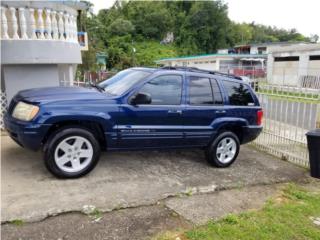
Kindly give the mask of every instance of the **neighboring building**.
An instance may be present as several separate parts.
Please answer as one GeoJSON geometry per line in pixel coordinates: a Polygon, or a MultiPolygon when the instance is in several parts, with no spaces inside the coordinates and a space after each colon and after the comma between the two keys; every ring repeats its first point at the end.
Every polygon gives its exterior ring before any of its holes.
{"type": "Polygon", "coordinates": [[[156,63],[160,65],[167,66],[176,66],[195,67],[208,70],[224,72],[241,76],[245,75],[253,77],[263,77],[265,74],[265,61],[268,55],[262,54],[236,54],[220,53],[218,54],[212,54],[193,56],[189,56],[172,58],[168,58],[157,60],[156,63]]]}
{"type": "Polygon", "coordinates": [[[295,45],[278,47],[278,46],[271,47],[269,50],[268,59],[268,66],[267,70],[268,82],[271,84],[275,84],[289,86],[298,86],[315,88],[316,85],[320,89],[320,44],[297,44],[295,45]]]}
{"type": "Polygon", "coordinates": [[[107,55],[106,54],[102,52],[98,52],[97,54],[96,52],[96,62],[99,67],[99,70],[106,70],[107,59],[107,55]]]}
{"type": "Polygon", "coordinates": [[[81,64],[81,48],[78,42],[77,25],[77,20],[78,12],[87,6],[79,1],[1,1],[1,89],[2,93],[6,93],[8,103],[18,91],[24,89],[50,86],[69,85],[73,85],[73,81],[75,77],[77,64],[81,64]]]}
{"type": "Polygon", "coordinates": [[[260,43],[256,44],[254,43],[250,44],[238,45],[233,48],[234,49],[229,50],[229,54],[231,51],[232,53],[241,54],[268,54],[270,49],[280,47],[282,47],[297,46],[310,44],[311,43],[303,42],[267,42],[265,43],[260,43]]]}

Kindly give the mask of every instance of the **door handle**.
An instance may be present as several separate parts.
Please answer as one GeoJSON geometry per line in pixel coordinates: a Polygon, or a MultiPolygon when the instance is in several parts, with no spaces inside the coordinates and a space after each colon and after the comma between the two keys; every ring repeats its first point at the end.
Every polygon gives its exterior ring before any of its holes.
{"type": "Polygon", "coordinates": [[[168,110],[168,114],[176,114],[181,115],[182,114],[182,110],[168,110]]]}
{"type": "Polygon", "coordinates": [[[216,111],[215,112],[215,113],[220,114],[226,113],[226,111],[224,110],[218,110],[216,111]]]}

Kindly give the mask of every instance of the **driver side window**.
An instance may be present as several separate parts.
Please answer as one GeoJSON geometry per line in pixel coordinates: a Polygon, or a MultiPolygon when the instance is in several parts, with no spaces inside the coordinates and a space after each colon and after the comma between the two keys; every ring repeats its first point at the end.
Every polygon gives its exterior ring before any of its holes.
{"type": "Polygon", "coordinates": [[[155,78],[146,83],[140,90],[139,92],[141,93],[145,93],[150,94],[151,98],[151,105],[178,105],[181,103],[182,87],[182,76],[176,75],[164,75],[155,78]]]}

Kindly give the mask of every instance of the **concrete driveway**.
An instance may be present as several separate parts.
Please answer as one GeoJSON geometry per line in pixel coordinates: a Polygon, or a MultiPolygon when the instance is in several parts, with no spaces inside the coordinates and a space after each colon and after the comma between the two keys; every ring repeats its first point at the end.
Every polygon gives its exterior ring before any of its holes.
{"type": "Polygon", "coordinates": [[[65,212],[81,211],[84,205],[93,205],[102,211],[109,211],[122,208],[137,206],[147,206],[172,196],[176,196],[182,193],[195,193],[213,192],[219,190],[269,184],[292,181],[297,181],[305,178],[306,170],[257,151],[247,146],[242,146],[238,159],[230,168],[224,169],[213,168],[208,165],[201,150],[154,151],[144,152],[129,152],[103,153],[95,170],[85,177],[74,180],[60,180],[55,178],[45,169],[41,152],[35,153],[22,148],[17,145],[7,136],[3,136],[1,145],[2,149],[2,166],[1,171],[2,177],[1,186],[2,202],[1,206],[2,216],[2,222],[11,221],[17,219],[30,222],[40,220],[50,216],[65,212]]]}

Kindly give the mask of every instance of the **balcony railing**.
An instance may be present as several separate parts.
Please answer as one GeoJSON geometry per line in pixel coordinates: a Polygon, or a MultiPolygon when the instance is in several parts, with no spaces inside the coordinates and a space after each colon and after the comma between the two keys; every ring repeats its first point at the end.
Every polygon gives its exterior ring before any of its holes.
{"type": "Polygon", "coordinates": [[[20,7],[18,8],[1,6],[1,39],[6,40],[48,40],[65,41],[77,43],[78,42],[77,31],[77,16],[65,11],[58,11],[48,8],[38,8],[20,7]]]}

